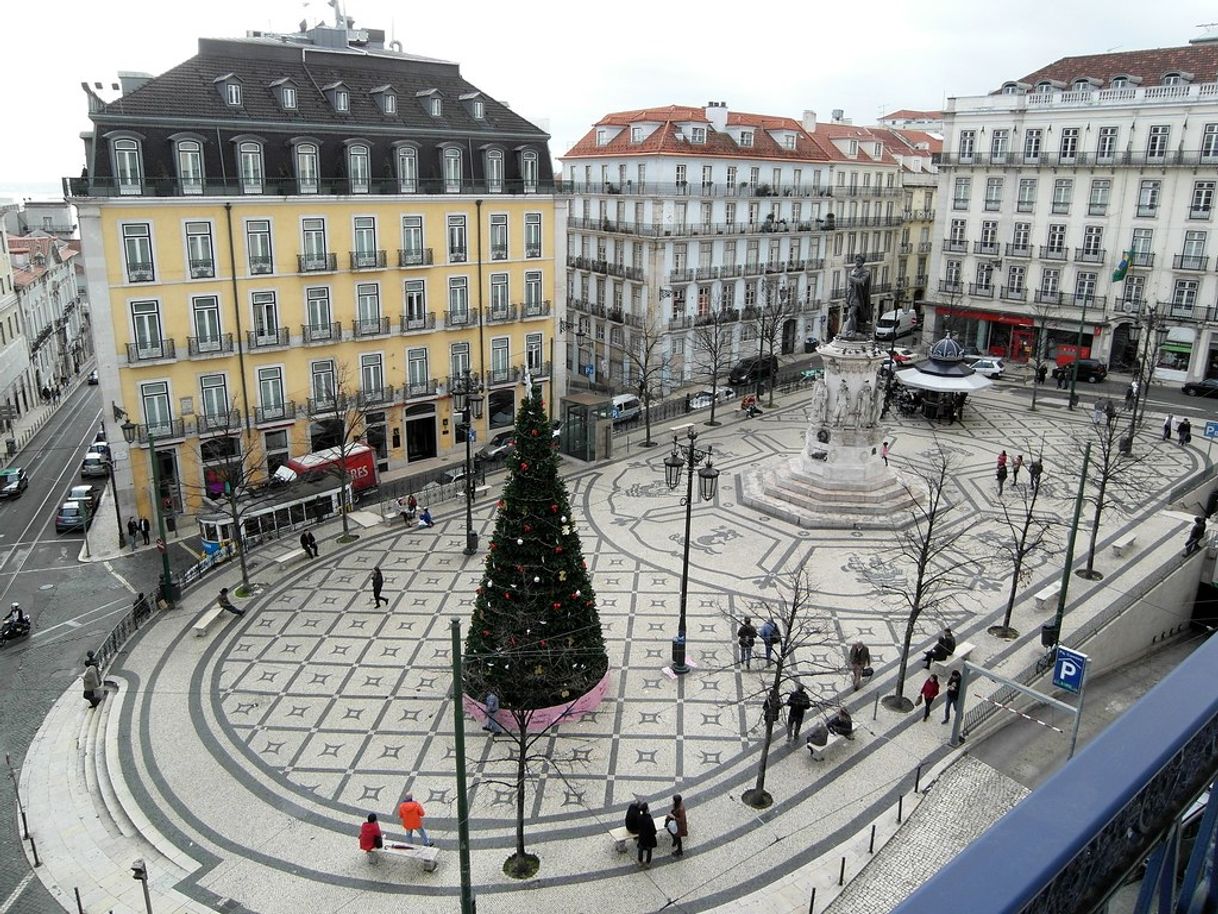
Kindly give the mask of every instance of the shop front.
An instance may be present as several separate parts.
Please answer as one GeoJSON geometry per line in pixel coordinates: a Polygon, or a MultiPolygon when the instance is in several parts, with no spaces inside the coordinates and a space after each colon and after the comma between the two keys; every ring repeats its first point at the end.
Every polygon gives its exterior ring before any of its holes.
{"type": "Polygon", "coordinates": [[[1193,352],[1196,347],[1196,330],[1188,327],[1170,327],[1166,337],[1159,350],[1155,359],[1154,378],[1157,382],[1183,383],[1189,379],[1189,370],[1193,352]]]}

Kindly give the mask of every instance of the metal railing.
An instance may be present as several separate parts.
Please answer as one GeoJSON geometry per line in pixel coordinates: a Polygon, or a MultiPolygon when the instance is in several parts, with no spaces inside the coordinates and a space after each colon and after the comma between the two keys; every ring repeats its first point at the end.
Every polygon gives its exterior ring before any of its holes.
{"type": "Polygon", "coordinates": [[[390,321],[388,315],[377,318],[365,319],[357,319],[352,321],[352,332],[354,338],[362,338],[388,334],[390,321]]]}
{"type": "Polygon", "coordinates": [[[386,250],[375,250],[373,251],[355,251],[349,252],[350,268],[354,270],[361,269],[376,269],[386,267],[386,250]]]}
{"type": "Polygon", "coordinates": [[[1208,256],[1178,254],[1173,256],[1172,268],[1176,270],[1199,271],[1206,271],[1208,263],[1208,256]]]}
{"type": "Polygon", "coordinates": [[[398,249],[398,265],[402,268],[433,265],[433,248],[424,248],[422,249],[398,249]]]}
{"type": "Polygon", "coordinates": [[[337,270],[337,258],[335,253],[311,253],[297,255],[298,272],[304,273],[313,272],[328,272],[337,270]]]}
{"type": "Polygon", "coordinates": [[[518,313],[516,305],[509,304],[507,305],[497,306],[493,305],[487,309],[486,321],[488,324],[499,323],[503,323],[515,321],[518,313]]]}
{"type": "Polygon", "coordinates": [[[255,424],[263,424],[295,420],[296,414],[296,405],[294,401],[286,401],[280,404],[264,405],[255,408],[255,424]]]}
{"type": "Polygon", "coordinates": [[[104,673],[132,635],[154,615],[158,604],[159,589],[150,598],[143,593],[138,595],[129,611],[124,615],[100,644],[93,652],[93,658],[97,663],[99,671],[104,673]]]}
{"type": "MultiPolygon", "coordinates": [[[[151,427],[151,433],[158,442],[168,439],[177,439],[185,437],[186,431],[185,423],[182,418],[166,420],[151,427]]],[[[137,439],[140,444],[147,444],[150,426],[146,424],[137,425],[137,439]]]]}
{"type": "Polygon", "coordinates": [[[479,324],[478,308],[468,308],[463,310],[449,310],[445,312],[445,327],[465,327],[479,324]]]}
{"type": "Polygon", "coordinates": [[[527,301],[521,306],[522,310],[522,317],[526,319],[544,317],[549,317],[551,313],[551,303],[548,299],[543,301],[527,301]]]}
{"type": "Polygon", "coordinates": [[[198,435],[237,430],[241,423],[239,410],[234,409],[220,414],[214,414],[201,413],[196,416],[196,427],[198,435]]]}
{"type": "Polygon", "coordinates": [[[408,333],[434,330],[436,321],[434,312],[429,312],[420,316],[414,316],[402,315],[400,318],[400,333],[408,333]]]}
{"type": "Polygon", "coordinates": [[[308,344],[327,342],[336,342],[341,341],[342,337],[341,325],[337,322],[331,322],[317,325],[306,324],[301,326],[303,343],[308,344]]]}
{"type": "Polygon", "coordinates": [[[259,349],[288,346],[291,338],[287,327],[281,328],[266,328],[262,330],[253,330],[247,331],[247,344],[250,349],[259,349]]]}
{"type": "Polygon", "coordinates": [[[220,355],[232,352],[234,347],[233,335],[229,333],[223,333],[216,337],[188,337],[188,352],[190,357],[210,357],[216,355],[220,355]]]}
{"type": "Polygon", "coordinates": [[[320,196],[364,193],[377,195],[416,196],[451,194],[543,195],[556,193],[555,182],[511,180],[492,182],[467,180],[453,181],[443,178],[420,178],[407,184],[394,177],[353,180],[346,177],[323,177],[302,182],[294,178],[264,178],[259,182],[209,177],[199,182],[182,183],[178,178],[144,178],[138,183],[113,177],[63,178],[64,196],[75,198],[94,198],[138,196],[170,197],[185,196],[320,196]]]}
{"type": "Polygon", "coordinates": [[[127,359],[129,363],[172,359],[176,358],[175,341],[171,338],[164,338],[157,341],[148,341],[140,343],[126,343],[127,359]]]}
{"type": "Polygon", "coordinates": [[[206,259],[190,259],[188,265],[191,278],[195,279],[204,278],[213,278],[215,275],[215,263],[213,259],[210,258],[206,259]]]}

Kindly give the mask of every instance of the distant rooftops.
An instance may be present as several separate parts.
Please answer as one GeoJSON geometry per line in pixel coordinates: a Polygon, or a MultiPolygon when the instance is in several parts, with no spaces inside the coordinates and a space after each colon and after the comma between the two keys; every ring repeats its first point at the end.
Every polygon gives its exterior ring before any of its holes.
{"type": "Polygon", "coordinates": [[[1184,46],[1065,57],[1032,72],[1020,79],[1005,83],[995,93],[1010,91],[1012,87],[1022,91],[1064,91],[1082,88],[1094,89],[1218,82],[1218,42],[1201,41],[1184,46]]]}

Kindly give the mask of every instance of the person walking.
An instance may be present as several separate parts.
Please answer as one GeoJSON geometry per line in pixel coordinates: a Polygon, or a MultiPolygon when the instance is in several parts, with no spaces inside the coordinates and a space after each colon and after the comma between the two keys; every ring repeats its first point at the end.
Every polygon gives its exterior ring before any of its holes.
{"type": "Polygon", "coordinates": [[[1038,492],[1042,474],[1043,474],[1043,461],[1038,457],[1033,460],[1029,466],[1029,478],[1031,487],[1034,492],[1038,492]]]}
{"type": "Polygon", "coordinates": [[[772,654],[775,647],[780,646],[781,642],[781,637],[778,625],[773,619],[768,619],[763,624],[759,633],[764,645],[765,656],[765,660],[767,667],[773,663],[772,654]]]}
{"type": "Polygon", "coordinates": [[[998,495],[1001,497],[1003,493],[1004,485],[1008,475],[1006,464],[1002,462],[1000,462],[997,468],[996,475],[998,487],[998,495]]]}
{"type": "Polygon", "coordinates": [[[1191,442],[1191,424],[1188,418],[1183,418],[1179,424],[1178,429],[1178,445],[1182,447],[1191,442]]]}
{"type": "Polygon", "coordinates": [[[319,550],[314,533],[311,530],[306,532],[305,536],[307,536],[308,548],[312,558],[317,558],[319,555],[319,550]]]}
{"type": "Polygon", "coordinates": [[[946,685],[944,716],[942,724],[949,723],[952,710],[957,707],[958,700],[961,682],[961,673],[957,670],[953,670],[946,685]]]}
{"type": "Polygon", "coordinates": [[[1198,515],[1194,519],[1194,523],[1191,529],[1186,544],[1184,554],[1185,558],[1201,548],[1201,544],[1206,532],[1206,517],[1198,515]]]}
{"type": "Polygon", "coordinates": [[[128,539],[131,549],[133,553],[137,546],[137,539],[139,530],[137,522],[134,518],[129,518],[127,523],[128,539]]]}
{"type": "Polygon", "coordinates": [[[643,803],[639,820],[638,845],[638,861],[641,866],[649,867],[652,861],[652,853],[657,844],[657,831],[647,803],[643,803]]]}
{"type": "Polygon", "coordinates": [[[998,456],[997,461],[997,467],[1001,468],[1006,467],[1008,460],[1008,456],[1006,451],[1002,450],[998,456]]]}
{"type": "Polygon", "coordinates": [[[788,716],[786,730],[786,735],[788,740],[798,739],[804,716],[807,710],[811,708],[811,700],[802,683],[798,683],[795,688],[788,696],[786,702],[788,709],[788,716]]]}
{"type": "Polygon", "coordinates": [[[672,838],[672,856],[683,856],[683,838],[688,835],[687,820],[686,812],[681,795],[673,795],[672,806],[665,819],[665,827],[672,838]]]}
{"type": "Polygon", "coordinates": [[[299,540],[301,547],[304,551],[307,559],[312,559],[313,557],[312,550],[309,544],[309,534],[307,530],[301,533],[299,540]]]}
{"type": "Polygon", "coordinates": [[[861,686],[862,681],[867,674],[871,661],[868,647],[860,641],[853,644],[850,649],[849,658],[852,675],[853,688],[856,692],[861,686]]]}
{"type": "Polygon", "coordinates": [[[1164,423],[1162,436],[1162,440],[1166,441],[1170,440],[1172,433],[1172,428],[1174,420],[1174,416],[1169,413],[1166,417],[1164,423]]]}
{"type": "Polygon", "coordinates": [[[391,602],[382,596],[382,592],[384,584],[383,574],[379,566],[374,567],[371,577],[371,583],[374,599],[374,604],[378,609],[382,601],[387,605],[391,602]]]}
{"type": "Polygon", "coordinates": [[[94,663],[86,662],[82,677],[83,696],[89,703],[91,709],[96,708],[102,699],[101,688],[101,680],[98,666],[94,663]]]}
{"type": "Polygon", "coordinates": [[[1134,382],[1131,382],[1126,389],[1124,401],[1126,407],[1130,407],[1133,402],[1135,395],[1135,387],[1134,382]]]}
{"type": "Polygon", "coordinates": [[[758,632],[751,622],[750,618],[746,616],[739,627],[737,633],[740,657],[740,661],[746,669],[750,668],[753,648],[758,632]]]}
{"type": "Polygon", "coordinates": [[[146,546],[150,544],[150,537],[151,525],[147,517],[141,517],[139,521],[139,530],[142,535],[143,543],[146,546]]]}
{"type": "Polygon", "coordinates": [[[218,603],[221,608],[238,616],[243,616],[245,611],[236,607],[231,601],[228,596],[228,588],[221,588],[218,598],[218,603]]]}
{"type": "Polygon", "coordinates": [[[407,793],[398,808],[398,814],[403,828],[406,832],[408,841],[413,842],[415,830],[419,832],[425,846],[433,846],[433,842],[429,838],[427,832],[422,823],[426,813],[421,804],[414,800],[412,793],[407,793]]]}
{"type": "Polygon", "coordinates": [[[376,813],[369,813],[365,822],[361,824],[359,836],[360,849],[370,855],[369,859],[375,859],[372,855],[374,851],[383,847],[383,837],[376,813]]]}
{"type": "Polygon", "coordinates": [[[888,456],[889,458],[889,442],[885,440],[882,444],[881,449],[881,455],[883,462],[886,467],[889,465],[888,456]]]}
{"type": "Polygon", "coordinates": [[[932,673],[924,683],[921,689],[918,697],[917,704],[923,704],[924,708],[923,723],[929,718],[932,703],[939,693],[940,687],[937,674],[932,673]]]}
{"type": "Polygon", "coordinates": [[[1022,454],[1017,454],[1012,463],[1012,484],[1017,486],[1019,473],[1025,463],[1022,454]]]}

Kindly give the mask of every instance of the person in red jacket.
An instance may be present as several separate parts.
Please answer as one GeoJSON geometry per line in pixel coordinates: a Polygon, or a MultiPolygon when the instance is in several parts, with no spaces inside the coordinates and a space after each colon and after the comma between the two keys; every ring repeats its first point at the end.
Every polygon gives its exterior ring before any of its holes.
{"type": "Polygon", "coordinates": [[[919,703],[924,704],[924,711],[923,722],[929,718],[932,703],[939,693],[940,687],[937,675],[932,673],[922,686],[919,697],[919,703]]]}
{"type": "Polygon", "coordinates": [[[398,809],[398,813],[403,828],[406,832],[408,841],[413,842],[415,830],[420,833],[424,845],[432,847],[432,843],[422,823],[426,813],[421,804],[413,799],[412,794],[407,793],[398,809]]]}
{"type": "Polygon", "coordinates": [[[375,813],[370,813],[365,822],[361,825],[359,837],[360,849],[369,853],[381,847],[383,843],[382,833],[375,813]]]}

